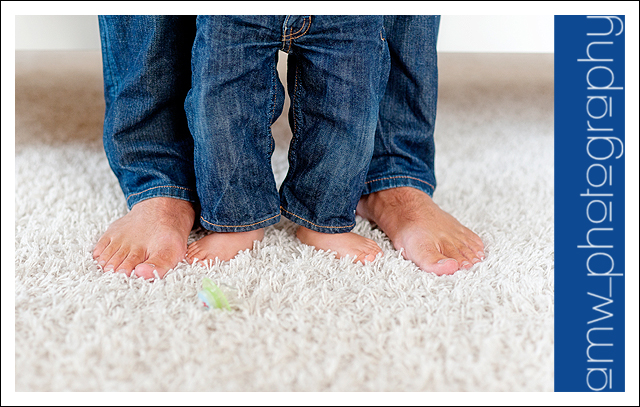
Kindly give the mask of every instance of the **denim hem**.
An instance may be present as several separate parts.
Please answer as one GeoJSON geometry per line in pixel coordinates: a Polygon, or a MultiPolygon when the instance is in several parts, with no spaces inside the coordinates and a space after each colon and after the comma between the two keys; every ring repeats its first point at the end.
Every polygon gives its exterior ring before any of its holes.
{"type": "Polygon", "coordinates": [[[305,227],[312,230],[322,233],[332,234],[345,233],[350,232],[355,226],[355,222],[347,226],[324,226],[318,225],[291,212],[281,207],[282,215],[293,222],[297,224],[305,227]]]}
{"type": "Polygon", "coordinates": [[[202,216],[200,216],[200,222],[203,227],[208,230],[215,232],[243,232],[255,230],[263,228],[275,224],[279,222],[281,213],[280,212],[267,218],[263,220],[252,223],[241,225],[222,225],[213,223],[208,221],[202,216]]]}
{"type": "Polygon", "coordinates": [[[166,197],[179,199],[195,203],[198,199],[196,191],[185,187],[177,186],[164,185],[149,188],[139,192],[126,195],[126,200],[129,210],[136,204],[147,199],[159,197],[166,197]]]}
{"type": "Polygon", "coordinates": [[[393,176],[380,177],[366,182],[362,196],[383,190],[400,187],[412,187],[422,191],[432,197],[435,189],[435,182],[428,182],[416,177],[405,175],[397,175],[393,176]]]}

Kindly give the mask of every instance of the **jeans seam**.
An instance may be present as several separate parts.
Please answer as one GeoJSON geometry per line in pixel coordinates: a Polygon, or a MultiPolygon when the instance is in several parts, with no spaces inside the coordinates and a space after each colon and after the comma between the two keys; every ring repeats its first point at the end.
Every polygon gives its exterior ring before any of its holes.
{"type": "Polygon", "coordinates": [[[282,37],[282,51],[288,53],[289,50],[285,51],[285,47],[287,43],[287,33],[286,35],[287,27],[286,29],[290,16],[291,15],[287,15],[285,20],[284,25],[285,29],[284,30],[285,32],[282,37]]]}
{"type": "Polygon", "coordinates": [[[291,107],[293,114],[293,126],[292,139],[289,148],[290,164],[294,163],[296,158],[295,147],[298,139],[297,126],[297,89],[298,76],[299,68],[297,63],[296,66],[293,92],[291,96],[291,107]]]}
{"type": "MultiPolygon", "coordinates": [[[[273,85],[272,89],[273,93],[271,114],[268,122],[269,124],[267,128],[267,133],[270,137],[269,144],[269,154],[272,154],[274,149],[274,139],[270,129],[274,120],[275,108],[276,106],[277,88],[276,84],[278,79],[277,62],[274,64],[274,68],[272,78],[273,85]]],[[[276,53],[277,56],[277,50],[276,53]]]]}
{"type": "MultiPolygon", "coordinates": [[[[106,55],[106,61],[112,85],[113,85],[110,90],[111,98],[115,97],[116,89],[119,85],[114,76],[114,67],[115,65],[113,60],[113,56],[111,52],[104,52],[106,55]]],[[[103,48],[109,50],[111,41],[108,35],[108,30],[104,29],[105,30],[101,30],[101,35],[105,42],[106,47],[103,48]]],[[[103,24],[106,24],[103,17],[103,24]]]]}
{"type": "Polygon", "coordinates": [[[306,17],[303,17],[303,26],[295,33],[289,34],[289,38],[288,39],[290,42],[295,39],[297,39],[305,35],[308,31],[310,27],[311,21],[311,16],[306,17]],[[305,28],[306,25],[306,28],[303,33],[295,37],[292,37],[296,35],[305,28]],[[307,19],[308,18],[308,22],[307,19]]]}
{"type": "Polygon", "coordinates": [[[241,225],[225,225],[215,224],[211,222],[208,221],[201,216],[200,215],[200,220],[201,220],[210,225],[220,227],[229,227],[233,228],[248,227],[260,224],[268,221],[277,217],[281,215],[281,211],[279,213],[273,216],[268,218],[251,224],[241,225]]]}
{"type": "Polygon", "coordinates": [[[297,94],[298,87],[297,84],[298,82],[299,68],[297,63],[296,66],[294,85],[293,98],[292,105],[294,121],[294,131],[293,133],[294,137],[297,136],[297,99],[298,101],[297,94]]]}
{"type": "Polygon", "coordinates": [[[375,180],[366,181],[365,184],[367,184],[379,181],[394,179],[401,178],[406,178],[415,180],[426,184],[435,189],[435,187],[429,183],[418,178],[409,176],[391,176],[393,177],[389,177],[374,179],[375,180]]]}
{"type": "MultiPolygon", "coordinates": [[[[386,56],[387,62],[386,78],[380,78],[381,84],[384,80],[385,85],[381,87],[381,92],[379,98],[379,106],[381,106],[386,93],[387,86],[389,86],[389,79],[393,65],[393,58],[391,54],[391,43],[386,40],[386,31],[383,17],[383,23],[379,33],[382,40],[381,46],[380,61],[381,67],[386,56]]],[[[383,149],[387,152],[391,151],[390,145],[393,145],[391,135],[391,131],[387,132],[381,118],[380,108],[378,112],[376,135],[381,141],[383,149]]],[[[398,173],[396,161],[396,157],[392,154],[387,156],[387,165],[391,171],[391,173],[398,173]]],[[[396,177],[388,177],[366,182],[365,184],[377,181],[397,178],[401,178],[402,176],[396,177]]],[[[430,184],[416,178],[412,178],[418,181],[425,183],[433,188],[430,184]]],[[[413,177],[405,177],[409,179],[413,177]]]]}
{"type": "Polygon", "coordinates": [[[140,192],[134,193],[127,196],[126,200],[128,204],[129,199],[133,197],[154,189],[163,188],[171,188],[180,189],[188,191],[193,192],[193,190],[189,188],[174,186],[166,185],[168,186],[158,186],[149,188],[140,192]]]}
{"type": "Polygon", "coordinates": [[[349,225],[345,226],[324,226],[318,225],[308,220],[293,213],[289,211],[288,211],[281,206],[280,209],[285,212],[308,223],[316,227],[330,229],[337,229],[350,228],[354,226],[355,226],[355,222],[349,225]]]}

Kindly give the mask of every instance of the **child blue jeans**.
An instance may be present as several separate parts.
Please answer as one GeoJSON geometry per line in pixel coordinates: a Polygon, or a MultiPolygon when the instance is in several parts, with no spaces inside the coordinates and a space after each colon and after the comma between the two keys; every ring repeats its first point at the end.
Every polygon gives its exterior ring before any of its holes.
{"type": "Polygon", "coordinates": [[[433,132],[437,94],[436,41],[439,18],[433,16],[135,16],[100,16],[106,108],[103,140],[109,162],[120,183],[129,208],[144,199],[163,196],[201,203],[201,225],[212,231],[247,231],[277,223],[281,214],[299,224],[323,233],[347,233],[354,225],[356,205],[361,195],[399,186],[413,186],[431,195],[435,186],[433,171],[433,132]],[[275,146],[269,129],[282,109],[284,94],[276,70],[279,49],[288,53],[288,89],[293,103],[288,115],[293,134],[289,155],[290,169],[278,195],[269,160],[275,146]]]}

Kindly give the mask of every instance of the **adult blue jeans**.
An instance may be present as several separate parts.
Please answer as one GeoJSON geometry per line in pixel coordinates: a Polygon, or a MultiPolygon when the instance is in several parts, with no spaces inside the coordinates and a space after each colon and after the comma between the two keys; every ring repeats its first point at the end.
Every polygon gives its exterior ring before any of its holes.
{"type": "MultiPolygon", "coordinates": [[[[360,197],[373,150],[378,108],[388,76],[388,49],[384,37],[383,16],[198,16],[191,57],[191,88],[186,99],[185,108],[194,145],[193,155],[197,193],[201,206],[200,222],[206,229],[221,232],[254,230],[278,222],[281,213],[293,221],[311,229],[327,233],[348,232],[355,224],[355,208],[360,197]],[[290,117],[293,136],[289,154],[289,171],[278,195],[270,163],[274,145],[270,127],[282,109],[284,94],[276,70],[279,49],[289,53],[289,86],[292,102],[290,117]]],[[[107,53],[104,57],[135,83],[144,96],[154,95],[153,86],[145,79],[172,67],[157,64],[164,58],[160,51],[167,22],[145,16],[137,17],[115,18],[115,26],[107,16],[101,19],[107,53]],[[121,66],[112,44],[127,46],[126,40],[118,41],[120,33],[137,38],[121,66]],[[164,28],[144,31],[139,28],[154,24],[164,28]]],[[[141,191],[129,193],[130,200],[143,199],[142,195],[168,189],[177,190],[184,196],[193,189],[170,184],[144,186],[141,191]]],[[[145,123],[136,106],[152,107],[153,103],[125,98],[125,117],[145,123]]],[[[117,82],[115,86],[104,85],[115,99],[124,98],[118,87],[118,73],[106,68],[105,79],[117,82]]],[[[151,148],[143,153],[145,161],[152,161],[156,146],[152,137],[141,137],[151,148]]],[[[118,126],[120,115],[116,106],[107,122],[118,126]]],[[[138,150],[124,148],[134,162],[138,150]]],[[[109,134],[123,134],[110,129],[104,133],[113,141],[109,134]]],[[[160,96],[172,91],[160,90],[160,96]]]]}
{"type": "Polygon", "coordinates": [[[191,50],[196,31],[195,18],[188,16],[99,16],[103,66],[104,90],[106,106],[103,134],[103,143],[109,163],[119,182],[129,208],[143,200],[156,197],[171,197],[197,203],[196,182],[193,157],[194,145],[188,128],[184,100],[191,86],[191,50]]]}
{"type": "MultiPolygon", "coordinates": [[[[195,50],[196,16],[99,16],[102,45],[106,108],[103,139],[108,160],[121,185],[129,208],[145,199],[162,196],[183,199],[198,204],[194,159],[194,144],[187,125],[186,113],[182,106],[191,87],[191,49],[195,50]]],[[[437,100],[437,65],[436,46],[439,16],[384,16],[386,40],[391,56],[391,68],[385,93],[380,101],[373,155],[361,195],[401,186],[411,186],[432,195],[435,188],[433,135],[437,100]]],[[[289,90],[296,89],[296,78],[304,80],[296,69],[309,62],[297,52],[302,38],[293,38],[305,32],[305,18],[273,17],[283,20],[279,49],[289,52],[289,90]]],[[[288,113],[294,132],[304,119],[301,109],[296,114],[295,105],[288,113]]],[[[275,86],[273,107],[281,104],[281,92],[276,77],[272,76],[268,86],[275,86]]],[[[306,87],[313,89],[315,82],[307,78],[306,87]]],[[[354,201],[343,196],[335,204],[354,201]]],[[[281,198],[288,208],[287,193],[283,192],[281,198]]],[[[336,223],[338,232],[349,230],[336,223]]],[[[307,43],[309,53],[316,49],[307,43]]],[[[337,167],[325,174],[336,174],[337,167]]],[[[299,92],[308,91],[299,84],[299,92]]],[[[272,138],[267,138],[273,150],[272,138]]],[[[275,224],[277,217],[268,221],[275,224]]],[[[303,139],[294,137],[294,143],[303,139]]]]}
{"type": "Polygon", "coordinates": [[[435,152],[434,135],[437,103],[438,85],[437,52],[436,47],[440,21],[440,16],[384,16],[384,23],[391,59],[390,73],[385,92],[380,105],[378,125],[376,130],[374,152],[367,176],[363,195],[398,187],[414,187],[432,196],[436,186],[436,180],[434,168],[435,152]]]}

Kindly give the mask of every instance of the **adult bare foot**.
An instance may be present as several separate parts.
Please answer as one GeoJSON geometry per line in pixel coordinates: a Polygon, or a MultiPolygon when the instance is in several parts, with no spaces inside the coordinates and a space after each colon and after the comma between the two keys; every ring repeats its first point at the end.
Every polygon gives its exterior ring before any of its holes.
{"type": "Polygon", "coordinates": [[[135,204],[127,214],[110,225],[108,229],[99,240],[93,253],[93,258],[107,271],[113,270],[129,275],[135,269],[135,275],[149,279],[154,277],[154,269],[161,278],[184,258],[187,248],[187,240],[194,222],[195,212],[191,203],[180,199],[160,197],[145,200],[135,204]]]}
{"type": "Polygon", "coordinates": [[[479,237],[438,206],[426,193],[412,187],[397,187],[362,196],[357,207],[357,214],[376,223],[391,240],[397,250],[403,249],[403,257],[412,261],[423,270],[440,275],[453,273],[461,268],[468,268],[484,259],[484,245],[479,237]]]}
{"type": "Polygon", "coordinates": [[[197,259],[201,263],[206,265],[209,260],[214,260],[217,258],[223,261],[227,261],[233,258],[241,251],[253,248],[253,241],[261,241],[264,236],[264,228],[246,232],[238,232],[212,233],[189,245],[186,256],[188,261],[191,263],[197,259]]]}
{"type": "Polygon", "coordinates": [[[303,243],[313,247],[317,250],[333,251],[337,253],[335,257],[340,258],[347,256],[352,256],[355,262],[373,261],[378,253],[382,252],[381,248],[372,240],[351,232],[336,234],[330,234],[317,232],[304,227],[300,226],[296,233],[299,240],[303,243]]]}

